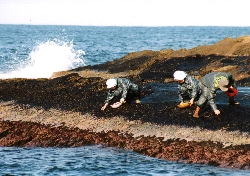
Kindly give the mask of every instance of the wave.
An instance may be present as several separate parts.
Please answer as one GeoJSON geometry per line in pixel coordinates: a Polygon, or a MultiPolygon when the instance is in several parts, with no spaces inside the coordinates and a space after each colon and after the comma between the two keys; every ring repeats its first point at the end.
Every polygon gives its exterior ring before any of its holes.
{"type": "Polygon", "coordinates": [[[11,78],[50,78],[53,73],[59,71],[63,71],[72,69],[81,66],[85,65],[83,56],[86,54],[83,50],[78,50],[74,49],[73,42],[67,42],[56,39],[52,40],[49,40],[43,43],[38,44],[28,55],[27,59],[19,61],[18,67],[11,71],[4,73],[0,73],[0,78],[4,79],[11,78]]]}

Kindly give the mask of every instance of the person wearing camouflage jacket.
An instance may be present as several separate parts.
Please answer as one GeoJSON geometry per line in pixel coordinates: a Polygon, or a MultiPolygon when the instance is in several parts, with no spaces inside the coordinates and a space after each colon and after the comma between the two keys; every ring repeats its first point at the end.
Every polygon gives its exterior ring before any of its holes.
{"type": "Polygon", "coordinates": [[[120,98],[120,103],[122,104],[126,102],[125,100],[128,98],[128,95],[136,98],[136,102],[139,103],[139,96],[140,92],[139,87],[137,84],[135,84],[128,79],[126,78],[119,78],[113,77],[115,78],[108,79],[106,83],[108,89],[107,97],[105,101],[105,105],[101,108],[101,110],[105,110],[108,104],[115,98],[120,98]]]}
{"type": "Polygon", "coordinates": [[[174,74],[174,80],[177,81],[178,81],[178,94],[180,102],[180,105],[185,102],[189,101],[190,106],[194,104],[194,102],[198,100],[200,95],[201,91],[198,85],[199,81],[194,77],[190,75],[183,71],[176,71],[174,74]]]}
{"type": "MultiPolygon", "coordinates": [[[[202,90],[202,93],[198,101],[197,102],[197,107],[193,116],[194,117],[199,118],[198,111],[199,113],[200,108],[202,108],[209,102],[210,105],[215,114],[219,116],[220,112],[217,108],[216,104],[215,103],[216,91],[220,89],[224,92],[228,91],[229,88],[233,88],[237,89],[236,86],[235,81],[232,74],[231,73],[219,72],[212,72],[202,77],[200,82],[199,85],[202,90]]],[[[235,102],[234,97],[229,97],[229,104],[240,104],[237,102],[235,102]]]]}

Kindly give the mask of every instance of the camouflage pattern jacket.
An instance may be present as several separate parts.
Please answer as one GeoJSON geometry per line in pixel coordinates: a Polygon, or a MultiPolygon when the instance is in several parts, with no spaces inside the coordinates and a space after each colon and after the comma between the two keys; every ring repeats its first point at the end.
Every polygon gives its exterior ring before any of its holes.
{"type": "MultiPolygon", "coordinates": [[[[212,109],[215,110],[217,109],[217,107],[215,103],[216,92],[219,88],[218,86],[218,82],[219,78],[224,77],[226,77],[229,81],[229,85],[235,88],[236,88],[235,80],[234,79],[232,74],[223,72],[212,72],[202,77],[201,82],[201,87],[204,86],[208,89],[205,90],[209,92],[204,93],[208,96],[206,97],[208,101],[209,102],[212,109]]],[[[204,92],[204,89],[203,90],[204,92]]]]}
{"type": "Polygon", "coordinates": [[[126,99],[128,92],[132,92],[130,93],[137,92],[138,90],[138,85],[135,84],[130,81],[129,79],[125,78],[113,78],[117,80],[117,84],[116,89],[112,90],[114,89],[109,89],[107,97],[105,101],[105,103],[109,103],[115,96],[120,96],[122,98],[126,99]]]}
{"type": "Polygon", "coordinates": [[[179,83],[178,88],[178,93],[180,102],[181,101],[188,100],[183,98],[185,97],[190,99],[189,100],[192,98],[196,98],[200,92],[200,89],[198,85],[199,81],[195,78],[192,76],[187,74],[187,75],[184,80],[184,83],[179,83]]]}

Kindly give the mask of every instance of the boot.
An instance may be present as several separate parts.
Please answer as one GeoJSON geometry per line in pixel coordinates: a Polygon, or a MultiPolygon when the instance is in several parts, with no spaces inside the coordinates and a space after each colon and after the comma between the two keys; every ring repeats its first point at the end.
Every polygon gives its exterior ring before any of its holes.
{"type": "Polygon", "coordinates": [[[193,115],[193,117],[198,118],[199,118],[199,115],[198,114],[200,110],[200,108],[201,107],[197,106],[195,111],[193,115]]]}
{"type": "Polygon", "coordinates": [[[228,104],[231,105],[238,105],[239,103],[240,102],[236,102],[234,99],[234,97],[229,97],[229,101],[228,104]]]}

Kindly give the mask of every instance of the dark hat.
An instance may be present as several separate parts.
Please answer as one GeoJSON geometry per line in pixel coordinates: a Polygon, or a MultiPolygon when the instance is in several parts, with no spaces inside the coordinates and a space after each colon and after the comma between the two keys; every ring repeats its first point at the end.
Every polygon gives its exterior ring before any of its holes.
{"type": "Polygon", "coordinates": [[[218,85],[219,83],[219,87],[223,92],[224,90],[224,92],[228,90],[229,84],[229,82],[227,78],[223,78],[219,80],[218,85]]]}

